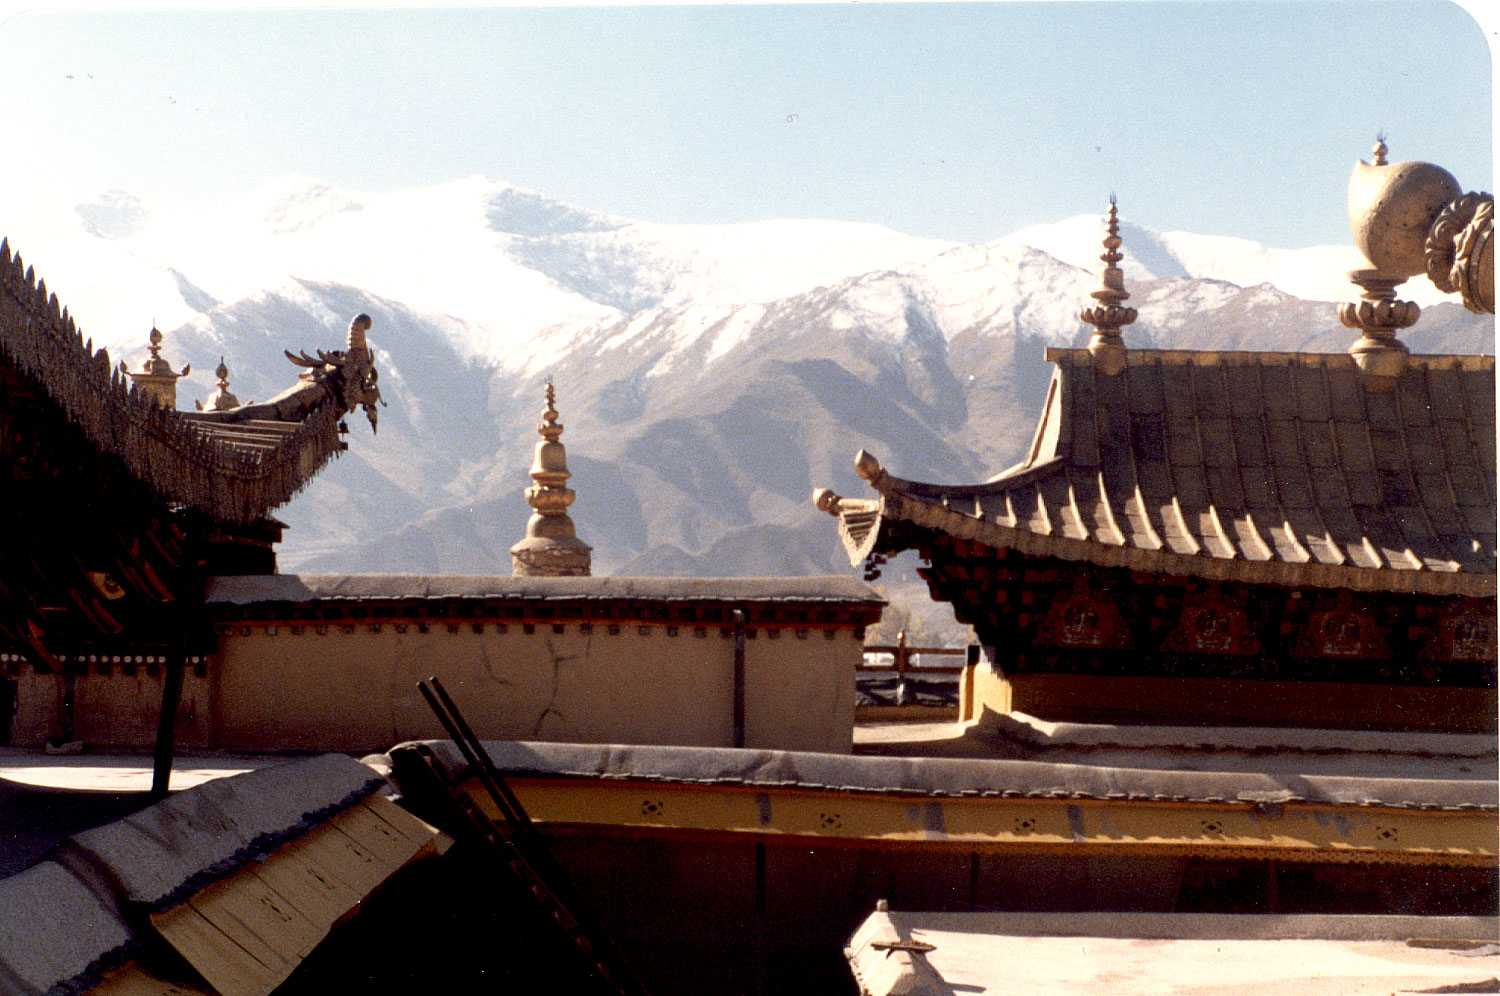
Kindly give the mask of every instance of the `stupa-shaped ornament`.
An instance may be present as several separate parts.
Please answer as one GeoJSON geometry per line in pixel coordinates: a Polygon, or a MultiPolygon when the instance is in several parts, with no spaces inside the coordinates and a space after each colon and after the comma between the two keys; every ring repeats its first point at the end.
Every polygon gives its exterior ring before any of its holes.
{"type": "Polygon", "coordinates": [[[549,382],[546,389],[546,404],[538,430],[542,439],[536,445],[530,475],[534,482],[524,493],[534,511],[528,521],[525,538],[511,548],[514,576],[589,576],[591,572],[591,547],[578,538],[567,509],[575,499],[575,492],[565,486],[570,474],[567,468],[565,448],[559,440],[563,430],[555,404],[554,386],[549,382]]]}
{"type": "Polygon", "coordinates": [[[228,375],[229,371],[222,356],[220,362],[215,371],[215,375],[218,379],[217,390],[206,399],[206,403],[194,401],[199,411],[221,412],[240,407],[241,403],[235,395],[229,391],[228,375]]]}
{"type": "Polygon", "coordinates": [[[1096,367],[1104,375],[1115,376],[1124,371],[1126,364],[1126,348],[1120,331],[1123,326],[1133,323],[1137,317],[1137,310],[1122,304],[1131,296],[1125,289],[1123,271],[1117,266],[1124,256],[1118,251],[1123,242],[1120,235],[1115,197],[1111,195],[1107,221],[1107,234],[1103,242],[1106,252],[1099,258],[1107,265],[1100,275],[1100,287],[1089,295],[1100,303],[1080,311],[1080,319],[1096,328],[1087,348],[1094,359],[1096,367]]]}
{"type": "Polygon", "coordinates": [[[120,372],[129,375],[134,390],[151,403],[166,409],[176,410],[176,381],[190,372],[190,365],[185,365],[181,372],[173,372],[168,361],[160,357],[162,334],[154,325],[149,334],[150,357],[139,372],[130,371],[127,364],[122,360],[119,366],[120,372]]]}

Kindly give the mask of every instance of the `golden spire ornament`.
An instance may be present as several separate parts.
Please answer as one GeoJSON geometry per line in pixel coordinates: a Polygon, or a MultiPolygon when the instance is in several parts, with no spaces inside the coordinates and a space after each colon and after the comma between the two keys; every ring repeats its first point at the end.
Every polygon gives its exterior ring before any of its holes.
{"type": "Polygon", "coordinates": [[[151,403],[169,410],[176,410],[176,380],[190,373],[190,365],[186,366],[179,372],[173,372],[169,362],[160,356],[163,334],[153,325],[148,337],[150,356],[139,372],[130,371],[127,364],[121,360],[119,371],[130,376],[133,389],[151,403]]]}
{"type": "Polygon", "coordinates": [[[530,475],[534,482],[524,493],[534,511],[527,524],[525,537],[511,548],[514,576],[589,576],[591,572],[591,547],[575,536],[575,527],[567,511],[577,495],[565,485],[570,475],[566,465],[566,451],[560,440],[563,429],[555,403],[554,385],[549,381],[546,387],[546,403],[538,429],[541,439],[536,445],[530,475]]]}
{"type": "Polygon", "coordinates": [[[1116,376],[1126,368],[1126,349],[1120,329],[1136,320],[1137,310],[1122,304],[1131,296],[1125,289],[1123,272],[1117,265],[1124,258],[1118,250],[1124,242],[1119,233],[1118,215],[1115,198],[1112,193],[1107,218],[1107,234],[1103,242],[1106,251],[1099,258],[1107,265],[1100,275],[1100,287],[1090,294],[1099,304],[1082,309],[1079,317],[1096,329],[1087,347],[1094,359],[1096,367],[1107,376],[1116,376]]]}
{"type": "Polygon", "coordinates": [[[216,412],[227,411],[241,406],[240,400],[229,390],[228,375],[229,371],[221,355],[220,363],[215,371],[215,375],[218,379],[217,390],[208,397],[206,404],[195,401],[196,408],[201,411],[211,411],[216,412]]]}

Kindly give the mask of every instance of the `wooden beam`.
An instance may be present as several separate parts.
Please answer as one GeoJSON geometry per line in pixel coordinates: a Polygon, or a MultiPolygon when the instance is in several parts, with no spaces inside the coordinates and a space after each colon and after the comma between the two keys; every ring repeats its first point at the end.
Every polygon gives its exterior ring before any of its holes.
{"type": "Polygon", "coordinates": [[[175,748],[175,720],[180,705],[186,659],[186,634],[185,619],[181,613],[173,612],[171,616],[171,632],[166,657],[166,667],[156,740],[153,756],[153,780],[150,794],[153,799],[165,798],[169,791],[169,784],[175,748]]]}

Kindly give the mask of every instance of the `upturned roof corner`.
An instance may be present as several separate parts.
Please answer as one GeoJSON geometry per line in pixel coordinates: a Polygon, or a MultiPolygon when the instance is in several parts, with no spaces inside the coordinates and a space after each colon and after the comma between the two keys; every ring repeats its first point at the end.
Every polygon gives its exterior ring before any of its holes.
{"type": "Polygon", "coordinates": [[[164,502],[196,510],[219,522],[242,524],[256,522],[304,488],[321,467],[345,448],[339,437],[346,413],[363,406],[374,426],[379,395],[378,376],[365,336],[372,323],[366,314],[351,321],[347,350],[292,357],[306,369],[295,386],[265,404],[195,412],[176,411],[175,384],[190,368],[177,372],[160,355],[161,332],[150,335],[151,357],[139,373],[112,365],[106,349],[95,350],[45,285],[4,240],[0,242],[0,357],[36,385],[99,450],[119,458],[132,476],[144,483],[164,502]]]}

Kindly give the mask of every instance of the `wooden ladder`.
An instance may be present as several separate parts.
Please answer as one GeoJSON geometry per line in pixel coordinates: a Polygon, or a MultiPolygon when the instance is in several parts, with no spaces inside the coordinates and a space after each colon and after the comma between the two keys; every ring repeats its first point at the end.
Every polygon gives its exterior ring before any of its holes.
{"type": "Polygon", "coordinates": [[[626,996],[648,996],[647,990],[597,921],[589,914],[587,906],[549,846],[436,676],[417,684],[420,691],[468,764],[466,769],[454,775],[427,745],[417,745],[420,755],[439,783],[461,811],[471,837],[500,859],[518,881],[561,928],[596,977],[601,991],[626,996]],[[460,785],[466,772],[478,780],[502,818],[494,821],[460,785]]]}

